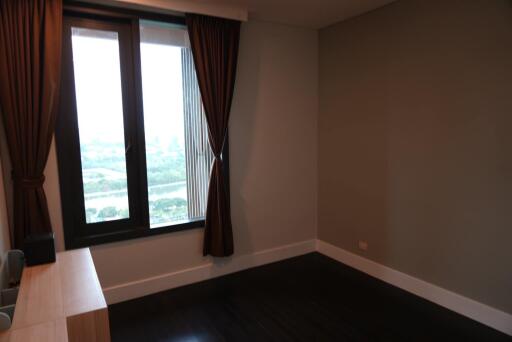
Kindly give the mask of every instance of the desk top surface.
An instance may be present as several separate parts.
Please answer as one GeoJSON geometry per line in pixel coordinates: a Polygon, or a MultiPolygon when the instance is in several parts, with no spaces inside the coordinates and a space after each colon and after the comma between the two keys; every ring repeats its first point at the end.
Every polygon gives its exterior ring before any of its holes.
{"type": "Polygon", "coordinates": [[[41,329],[48,330],[50,335],[60,335],[66,326],[64,321],[68,317],[107,308],[105,300],[95,269],[89,248],[85,248],[57,253],[55,263],[33,266],[24,268],[22,277],[12,325],[8,331],[12,341],[14,336],[26,331],[27,333],[36,330],[41,334],[41,329]]]}

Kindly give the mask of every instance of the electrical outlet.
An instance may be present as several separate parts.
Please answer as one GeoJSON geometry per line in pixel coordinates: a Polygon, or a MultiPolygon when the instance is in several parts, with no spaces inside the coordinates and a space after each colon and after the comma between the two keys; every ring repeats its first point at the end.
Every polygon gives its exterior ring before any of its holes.
{"type": "Polygon", "coordinates": [[[367,251],[368,247],[368,243],[365,241],[360,240],[358,243],[359,250],[360,249],[366,251],[367,251]]]}

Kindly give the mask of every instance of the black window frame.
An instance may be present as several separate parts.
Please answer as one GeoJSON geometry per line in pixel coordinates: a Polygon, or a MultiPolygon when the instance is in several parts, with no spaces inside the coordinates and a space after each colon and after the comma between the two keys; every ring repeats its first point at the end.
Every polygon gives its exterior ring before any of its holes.
{"type": "MultiPolygon", "coordinates": [[[[185,18],[181,17],[141,11],[72,2],[66,2],[64,8],[62,59],[62,70],[59,114],[57,118],[55,131],[65,244],[66,250],[82,247],[205,227],[205,218],[191,220],[157,228],[150,228],[147,181],[141,69],[140,50],[139,20],[151,20],[181,25],[185,26],[185,18]],[[71,41],[71,26],[105,29],[118,32],[119,41],[125,134],[126,157],[130,215],[129,219],[92,223],[86,224],[79,137],[71,41]]],[[[229,140],[227,136],[222,155],[227,187],[229,192],[229,140]]]]}

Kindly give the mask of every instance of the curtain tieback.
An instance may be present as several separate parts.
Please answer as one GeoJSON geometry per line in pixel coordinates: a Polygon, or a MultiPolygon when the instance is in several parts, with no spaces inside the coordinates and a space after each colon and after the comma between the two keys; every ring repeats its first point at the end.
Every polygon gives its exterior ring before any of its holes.
{"type": "Polygon", "coordinates": [[[13,177],[13,181],[22,188],[37,188],[42,186],[45,180],[45,176],[43,174],[41,177],[37,178],[26,178],[15,176],[13,177]]]}

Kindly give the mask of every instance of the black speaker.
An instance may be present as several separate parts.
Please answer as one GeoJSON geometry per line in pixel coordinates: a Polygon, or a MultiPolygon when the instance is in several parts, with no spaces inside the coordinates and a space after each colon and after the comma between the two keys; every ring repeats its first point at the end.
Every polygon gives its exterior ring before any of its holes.
{"type": "Polygon", "coordinates": [[[35,234],[27,236],[24,242],[24,251],[26,263],[27,266],[31,266],[48,263],[55,262],[56,258],[54,240],[54,233],[44,233],[42,234],[35,234]]]}

